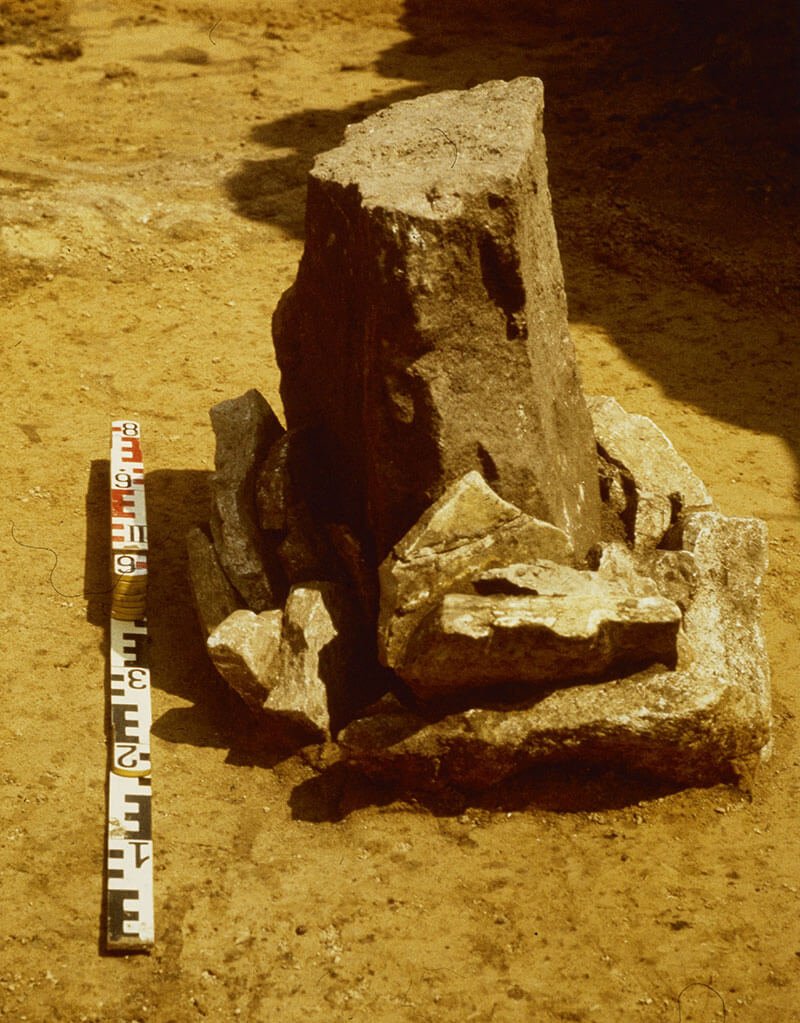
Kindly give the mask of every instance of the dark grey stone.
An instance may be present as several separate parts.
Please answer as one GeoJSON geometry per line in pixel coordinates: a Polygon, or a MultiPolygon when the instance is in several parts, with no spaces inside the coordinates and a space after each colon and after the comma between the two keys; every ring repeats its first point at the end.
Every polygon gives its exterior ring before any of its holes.
{"type": "Polygon", "coordinates": [[[283,427],[263,397],[254,388],[237,398],[226,400],[213,407],[210,414],[216,438],[215,471],[211,477],[212,512],[211,529],[219,560],[228,578],[250,608],[257,612],[278,606],[282,601],[285,589],[277,560],[258,524],[255,496],[256,473],[274,443],[283,434],[283,427]]]}
{"type": "Polygon", "coordinates": [[[196,528],[188,533],[186,539],[188,577],[195,607],[204,635],[210,634],[225,619],[231,614],[242,607],[242,602],[228,580],[219,562],[213,543],[202,529],[196,528]]]}
{"type": "Polygon", "coordinates": [[[567,324],[564,284],[551,210],[542,122],[544,90],[537,79],[518,79],[396,103],[348,129],[343,145],[318,157],[309,177],[305,250],[295,284],[282,298],[272,324],[281,377],[281,392],[289,426],[318,426],[325,457],[338,471],[339,520],[348,523],[358,536],[372,536],[378,562],[452,481],[473,469],[481,472],[500,495],[530,515],[563,528],[580,556],[599,536],[600,503],[594,439],[567,324]]]}

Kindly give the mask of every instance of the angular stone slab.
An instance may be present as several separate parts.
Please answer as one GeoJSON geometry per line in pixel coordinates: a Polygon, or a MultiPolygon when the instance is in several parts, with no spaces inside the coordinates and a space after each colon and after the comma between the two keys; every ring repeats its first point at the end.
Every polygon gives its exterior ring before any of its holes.
{"type": "Polygon", "coordinates": [[[255,493],[256,473],[274,443],[283,434],[283,428],[266,401],[257,390],[253,389],[239,397],[221,402],[209,410],[216,439],[215,471],[211,477],[212,508],[211,529],[219,560],[229,580],[252,610],[257,612],[279,606],[283,595],[279,568],[258,526],[255,493]]]}
{"type": "Polygon", "coordinates": [[[378,641],[382,663],[393,668],[402,663],[406,644],[417,623],[440,596],[492,566],[541,558],[566,562],[572,560],[573,550],[569,539],[563,531],[552,525],[532,518],[498,496],[477,472],[472,471],[453,483],[398,543],[379,568],[380,602],[378,641]]]}
{"type": "Polygon", "coordinates": [[[685,784],[707,784],[749,773],[769,754],[771,732],[769,667],[761,626],[760,583],[767,564],[767,529],[759,520],[727,518],[716,513],[690,514],[684,528],[684,547],[695,561],[694,598],[683,620],[694,659],[673,671],[647,671],[617,680],[553,691],[538,699],[494,709],[473,709],[432,720],[400,706],[395,700],[384,701],[373,715],[352,722],[338,737],[351,763],[370,775],[417,787],[453,785],[465,789],[484,789],[533,764],[579,759],[623,765],[626,769],[650,771],[685,784]]]}
{"type": "Polygon", "coordinates": [[[204,635],[208,636],[218,625],[242,606],[242,602],[229,582],[219,562],[213,543],[202,529],[196,528],[187,533],[186,540],[188,577],[195,607],[204,635]]]}
{"type": "MultiPolygon", "coordinates": [[[[602,455],[621,471],[626,504],[621,516],[628,526],[629,536],[635,547],[657,547],[679,513],[710,507],[712,500],[703,483],[679,455],[666,435],[648,417],[627,413],[614,398],[600,396],[588,398],[596,439],[602,455]]],[[[612,484],[610,498],[618,504],[620,487],[612,484]]]]}
{"type": "Polygon", "coordinates": [[[727,517],[717,512],[698,512],[685,517],[682,535],[683,549],[692,555],[690,583],[693,595],[684,617],[686,634],[695,658],[693,671],[717,677],[730,704],[725,710],[728,722],[736,721],[744,733],[759,737],[770,730],[770,668],[761,622],[762,610],[761,585],[768,566],[768,536],[766,524],[759,519],[727,517]]]}
{"type": "Polygon", "coordinates": [[[513,684],[542,688],[605,675],[613,669],[624,674],[654,662],[673,667],[677,659],[677,639],[681,618],[680,608],[661,596],[636,597],[615,591],[593,578],[584,589],[546,594],[474,596],[448,593],[422,621],[409,640],[404,661],[394,669],[420,699],[429,700],[498,685],[513,684]]]}
{"type": "Polygon", "coordinates": [[[317,157],[309,178],[305,249],[295,284],[282,298],[272,322],[288,426],[318,425],[328,461],[339,469],[340,520],[374,543],[378,563],[453,479],[473,469],[482,472],[500,495],[528,514],[561,527],[572,539],[580,557],[599,536],[600,503],[595,442],[568,330],[563,279],[551,209],[542,121],[543,89],[539,79],[487,83],[463,92],[445,92],[395,104],[348,128],[343,146],[317,157]]]}
{"type": "Polygon", "coordinates": [[[305,728],[317,738],[331,738],[332,721],[335,725],[338,711],[347,700],[348,684],[352,685],[355,656],[356,626],[351,603],[346,592],[337,584],[325,580],[296,586],[291,589],[284,609],[278,678],[263,705],[263,710],[272,715],[277,715],[305,728]]]}
{"type": "Polygon", "coordinates": [[[280,644],[283,613],[279,610],[266,611],[258,614],[246,609],[234,611],[208,637],[207,648],[212,661],[220,674],[229,686],[236,691],[251,709],[259,712],[271,689],[275,686],[280,665],[278,655],[280,644]]]}

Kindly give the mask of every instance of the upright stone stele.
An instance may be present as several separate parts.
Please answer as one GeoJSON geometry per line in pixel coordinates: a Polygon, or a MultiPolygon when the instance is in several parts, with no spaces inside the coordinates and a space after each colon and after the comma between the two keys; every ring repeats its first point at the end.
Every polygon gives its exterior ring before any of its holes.
{"type": "Polygon", "coordinates": [[[275,345],[282,376],[281,394],[289,427],[316,427],[324,459],[336,469],[339,518],[373,543],[379,561],[453,480],[477,469],[500,496],[533,516],[564,529],[580,558],[598,537],[600,508],[595,441],[567,325],[566,298],[547,181],[541,81],[519,78],[398,103],[349,128],[343,145],[318,157],[309,178],[305,249],[295,284],[284,295],[272,321],[275,345]]]}

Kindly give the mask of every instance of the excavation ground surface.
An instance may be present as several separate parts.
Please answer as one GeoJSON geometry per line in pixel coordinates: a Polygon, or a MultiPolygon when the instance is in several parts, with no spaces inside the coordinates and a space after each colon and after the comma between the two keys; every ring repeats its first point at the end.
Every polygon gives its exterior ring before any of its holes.
{"type": "Polygon", "coordinates": [[[12,1022],[185,1023],[197,1022],[532,1023],[791,1023],[800,1004],[799,699],[800,524],[798,519],[797,138],[784,105],[740,79],[749,66],[722,40],[686,38],[662,5],[413,3],[396,0],[274,0],[270,3],[79,0],[68,8],[42,1],[0,3],[0,371],[3,380],[0,653],[0,1016],[12,1022]],[[678,791],[615,771],[553,768],[484,797],[416,800],[372,787],[329,765],[329,750],[281,756],[212,672],[197,630],[186,585],[183,535],[207,517],[207,475],[214,459],[208,407],[254,386],[279,407],[269,316],[295,274],[303,243],[305,178],[315,154],[338,143],[346,124],[398,99],[520,74],[544,79],[551,183],[574,334],[587,392],[613,394],[628,410],[652,416],[703,478],[724,513],[761,516],[769,523],[771,566],[764,581],[765,627],[773,671],[775,724],[773,758],[741,786],[678,791]],[[150,955],[104,956],[102,903],[106,789],[107,467],[110,422],[117,417],[141,421],[150,524],[156,946],[150,955]]]}

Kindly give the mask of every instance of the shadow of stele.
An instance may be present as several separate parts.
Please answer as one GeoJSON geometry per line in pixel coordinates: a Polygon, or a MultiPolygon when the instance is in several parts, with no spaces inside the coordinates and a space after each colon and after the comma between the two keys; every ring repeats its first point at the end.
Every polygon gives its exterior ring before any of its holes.
{"type": "Polygon", "coordinates": [[[585,322],[597,325],[672,398],[739,427],[783,437],[796,460],[800,455],[800,369],[791,317],[797,310],[798,246],[789,242],[798,219],[796,124],[791,115],[791,76],[779,74],[791,34],[788,4],[754,17],[753,34],[747,35],[746,15],[720,2],[695,7],[647,0],[642,4],[568,2],[554,6],[541,0],[504,0],[489,6],[476,0],[446,0],[436,5],[407,0],[399,21],[410,37],[383,50],[374,66],[397,89],[336,109],[309,108],[253,126],[249,139],[265,146],[266,159],[246,161],[225,183],[232,205],[246,218],[271,221],[292,236],[302,238],[306,176],[316,154],[340,143],[346,125],[394,102],[445,89],[463,89],[494,78],[535,75],[545,80],[545,119],[551,190],[570,307],[585,322]],[[690,286],[698,282],[709,301],[693,332],[667,314],[660,325],[632,337],[630,304],[618,293],[634,280],[642,294],[640,321],[645,324],[652,293],[665,289],[685,293],[690,314],[690,286]],[[734,291],[770,311],[775,286],[786,311],[786,329],[773,322],[761,330],[755,315],[737,321],[728,299],[734,291]],[[745,70],[713,47],[721,26],[734,29],[750,44],[757,63],[745,70]],[[785,253],[773,244],[763,257],[747,254],[767,216],[776,229],[784,223],[785,253]],[[760,178],[772,181],[769,206],[747,184],[760,178]],[[686,179],[682,171],[705,165],[717,176],[686,179]],[[716,191],[736,202],[739,217],[714,199],[716,191]],[[653,168],[675,165],[675,173],[651,175],[653,168]]]}

